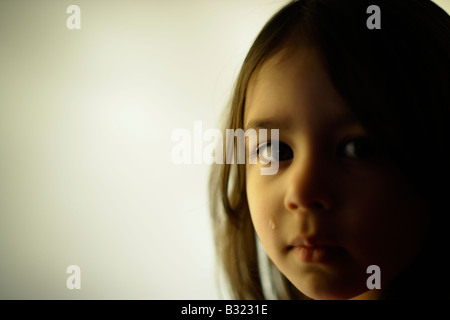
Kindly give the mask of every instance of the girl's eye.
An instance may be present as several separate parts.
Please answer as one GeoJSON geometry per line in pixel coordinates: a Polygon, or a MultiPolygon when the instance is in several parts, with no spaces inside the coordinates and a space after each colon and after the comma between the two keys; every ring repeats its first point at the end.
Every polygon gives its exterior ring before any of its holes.
{"type": "Polygon", "coordinates": [[[355,139],[348,140],[344,142],[341,149],[342,155],[349,158],[358,159],[367,159],[372,157],[375,153],[375,149],[373,143],[367,138],[353,138],[355,139]]]}
{"type": "Polygon", "coordinates": [[[257,150],[258,154],[258,157],[265,163],[280,161],[284,161],[289,160],[293,157],[293,153],[291,148],[286,144],[281,142],[279,142],[279,148],[278,152],[271,146],[271,142],[267,142],[259,146],[257,150]]]}

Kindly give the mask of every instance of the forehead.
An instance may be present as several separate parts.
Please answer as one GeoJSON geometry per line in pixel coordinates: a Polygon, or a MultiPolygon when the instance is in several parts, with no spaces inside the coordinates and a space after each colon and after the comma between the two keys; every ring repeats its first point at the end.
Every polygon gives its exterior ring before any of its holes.
{"type": "Polygon", "coordinates": [[[294,50],[287,48],[281,49],[264,62],[260,66],[253,74],[248,87],[244,112],[244,127],[256,118],[276,118],[280,122],[288,122],[295,118],[310,122],[315,119],[327,117],[333,118],[349,113],[348,108],[331,82],[322,62],[319,51],[310,46],[298,48],[294,50]]]}

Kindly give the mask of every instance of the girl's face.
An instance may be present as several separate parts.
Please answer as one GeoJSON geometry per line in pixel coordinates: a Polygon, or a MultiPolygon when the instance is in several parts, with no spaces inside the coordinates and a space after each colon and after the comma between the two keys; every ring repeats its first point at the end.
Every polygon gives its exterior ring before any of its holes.
{"type": "Polygon", "coordinates": [[[425,236],[427,223],[424,204],[385,157],[352,114],[332,84],[318,57],[317,52],[311,48],[288,53],[284,48],[266,61],[253,75],[247,94],[244,118],[245,129],[279,129],[279,154],[271,154],[270,143],[259,141],[259,156],[272,161],[279,161],[279,172],[274,175],[261,175],[260,167],[265,164],[246,164],[246,188],[249,207],[253,223],[259,238],[271,259],[283,274],[305,295],[317,299],[377,298],[383,288],[417,256],[425,236]],[[367,279],[373,274],[366,271],[370,265],[379,265],[381,273],[381,290],[367,288],[367,279]]]}

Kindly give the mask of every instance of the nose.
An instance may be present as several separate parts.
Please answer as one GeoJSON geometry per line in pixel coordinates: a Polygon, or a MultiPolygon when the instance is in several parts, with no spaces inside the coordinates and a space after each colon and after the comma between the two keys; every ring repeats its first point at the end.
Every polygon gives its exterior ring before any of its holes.
{"type": "Polygon", "coordinates": [[[332,164],[327,161],[323,158],[311,154],[295,158],[291,164],[287,173],[288,182],[284,202],[286,208],[290,211],[299,212],[322,213],[330,211],[333,207],[334,200],[333,191],[335,187],[335,182],[333,176],[332,164]]]}

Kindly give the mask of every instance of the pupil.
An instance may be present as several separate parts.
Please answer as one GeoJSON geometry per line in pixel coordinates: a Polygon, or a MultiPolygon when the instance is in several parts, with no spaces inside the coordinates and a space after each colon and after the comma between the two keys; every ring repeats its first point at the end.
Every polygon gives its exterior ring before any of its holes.
{"type": "Polygon", "coordinates": [[[359,158],[366,157],[370,154],[370,149],[364,141],[356,140],[358,141],[355,141],[350,145],[351,153],[355,155],[355,156],[359,158]]]}

